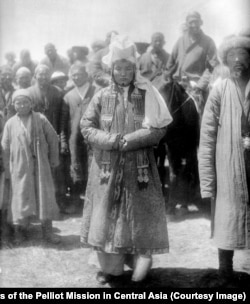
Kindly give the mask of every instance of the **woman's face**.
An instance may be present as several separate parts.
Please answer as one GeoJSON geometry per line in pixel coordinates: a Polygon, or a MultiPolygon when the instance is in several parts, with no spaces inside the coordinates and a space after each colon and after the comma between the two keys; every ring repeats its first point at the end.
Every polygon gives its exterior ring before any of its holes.
{"type": "Polygon", "coordinates": [[[113,76],[116,83],[121,86],[127,86],[133,81],[135,72],[135,65],[132,63],[126,60],[119,60],[114,63],[113,72],[113,76]]]}
{"type": "Polygon", "coordinates": [[[27,116],[31,111],[31,103],[30,99],[24,96],[20,96],[15,102],[15,109],[19,116],[27,116]]]}
{"type": "Polygon", "coordinates": [[[226,59],[231,73],[234,77],[240,77],[250,69],[250,54],[246,49],[242,48],[234,48],[228,51],[226,59]]]}

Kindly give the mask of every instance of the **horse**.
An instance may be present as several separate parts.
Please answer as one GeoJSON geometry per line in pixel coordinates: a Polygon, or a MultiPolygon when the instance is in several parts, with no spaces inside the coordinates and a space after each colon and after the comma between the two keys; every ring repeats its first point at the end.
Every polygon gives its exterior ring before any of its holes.
{"type": "Polygon", "coordinates": [[[173,119],[170,125],[168,125],[166,133],[158,146],[159,170],[160,178],[163,185],[164,183],[164,170],[162,167],[167,153],[167,155],[169,166],[169,190],[167,208],[168,213],[174,213],[176,205],[180,204],[183,208],[187,210],[188,204],[195,201],[197,198],[200,199],[199,192],[198,158],[197,155],[199,143],[200,129],[200,114],[194,99],[184,88],[183,86],[176,81],[164,81],[159,78],[154,84],[157,88],[164,99],[173,119]],[[166,147],[165,153],[163,147],[166,147]]]}

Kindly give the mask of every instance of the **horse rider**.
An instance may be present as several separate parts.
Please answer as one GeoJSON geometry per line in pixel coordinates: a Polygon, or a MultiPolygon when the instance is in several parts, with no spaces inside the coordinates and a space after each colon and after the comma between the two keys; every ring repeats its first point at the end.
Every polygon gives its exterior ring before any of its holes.
{"type": "Polygon", "coordinates": [[[202,31],[201,27],[203,23],[200,13],[195,11],[192,11],[187,14],[183,35],[178,40],[174,46],[167,64],[167,71],[165,74],[165,78],[170,79],[175,79],[183,85],[194,98],[198,112],[201,116],[202,114],[208,92],[208,87],[212,71],[218,63],[216,46],[212,38],[208,36],[202,31]]]}

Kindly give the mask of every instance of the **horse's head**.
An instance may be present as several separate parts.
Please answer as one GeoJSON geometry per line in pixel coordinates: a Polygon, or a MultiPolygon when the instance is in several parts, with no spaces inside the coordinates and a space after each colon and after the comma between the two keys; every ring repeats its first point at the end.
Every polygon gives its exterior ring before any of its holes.
{"type": "Polygon", "coordinates": [[[160,87],[159,91],[165,101],[168,108],[173,118],[173,123],[175,124],[188,125],[186,126],[196,124],[199,119],[197,111],[194,102],[182,85],[175,81],[170,81],[172,82],[167,82],[160,87]]]}
{"type": "Polygon", "coordinates": [[[188,96],[185,91],[183,87],[176,82],[170,81],[169,82],[165,82],[159,89],[159,91],[166,103],[171,114],[172,115],[174,115],[177,110],[178,112],[179,107],[181,106],[183,102],[188,96]]]}

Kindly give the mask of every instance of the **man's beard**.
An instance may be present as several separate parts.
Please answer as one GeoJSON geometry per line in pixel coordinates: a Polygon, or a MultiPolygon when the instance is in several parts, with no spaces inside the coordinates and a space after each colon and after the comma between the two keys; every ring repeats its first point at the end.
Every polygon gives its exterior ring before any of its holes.
{"type": "Polygon", "coordinates": [[[241,66],[242,67],[234,68],[232,69],[231,73],[233,77],[237,79],[241,78],[245,78],[250,77],[250,69],[249,67],[241,66]]]}

